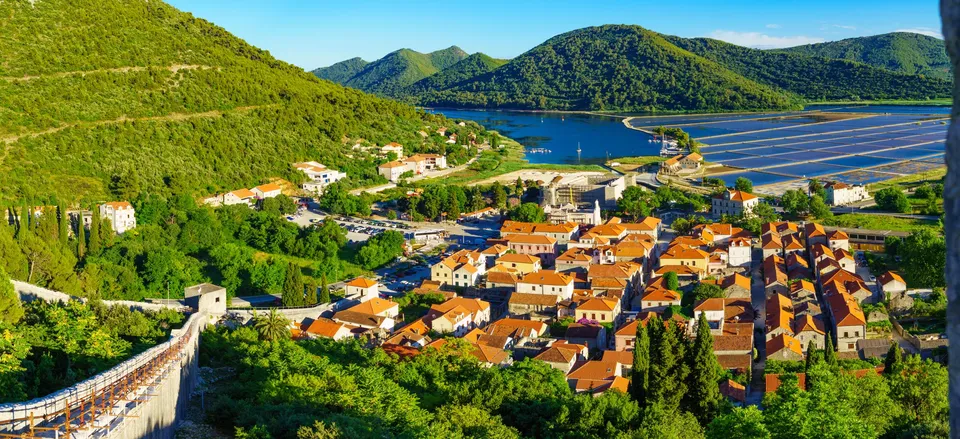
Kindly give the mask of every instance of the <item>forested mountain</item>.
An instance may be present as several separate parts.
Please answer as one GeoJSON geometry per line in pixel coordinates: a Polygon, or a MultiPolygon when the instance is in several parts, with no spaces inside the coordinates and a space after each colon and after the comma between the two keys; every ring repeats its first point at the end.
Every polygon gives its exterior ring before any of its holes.
{"type": "Polygon", "coordinates": [[[792,47],[778,50],[783,52],[837,59],[855,61],[906,74],[919,74],[941,79],[950,79],[950,63],[943,40],[920,34],[905,32],[895,32],[873,36],[852,38],[836,41],[792,47]]]}
{"type": "MultiPolygon", "coordinates": [[[[425,54],[408,49],[401,49],[391,53],[380,59],[366,65],[352,76],[344,80],[335,81],[344,85],[364,91],[389,96],[398,96],[403,89],[422,79],[435,74],[453,65],[466,58],[468,54],[458,47],[453,46],[449,48],[425,54]]],[[[338,63],[326,69],[333,69],[344,63],[338,63]]]]}
{"type": "Polygon", "coordinates": [[[540,109],[650,110],[733,110],[767,108],[784,108],[798,105],[793,96],[744,78],[716,63],[678,48],[656,33],[636,26],[608,25],[577,30],[554,37],[495,70],[445,88],[417,96],[419,102],[426,105],[446,105],[540,109]]]}
{"type": "Polygon", "coordinates": [[[806,101],[880,99],[923,99],[950,96],[949,65],[941,40],[914,34],[894,33],[780,50],[757,50],[705,38],[689,39],[659,34],[637,26],[608,25],[581,29],[559,35],[502,65],[482,54],[475,54],[451,68],[426,77],[407,87],[385,89],[378,84],[393,83],[380,72],[374,86],[355,82],[349,85],[421,105],[465,107],[497,107],[529,109],[596,110],[640,111],[647,110],[684,110],[689,111],[771,109],[795,107],[806,101]]]}
{"type": "MultiPolygon", "coordinates": [[[[221,28],[155,0],[8,0],[0,2],[0,119],[0,200],[33,198],[39,202],[52,194],[69,203],[85,197],[89,202],[115,198],[117,181],[145,192],[205,194],[262,184],[271,176],[299,178],[290,168],[292,162],[311,159],[348,172],[352,181],[378,180],[373,159],[350,150],[357,141],[381,145],[395,140],[411,150],[441,151],[443,139],[423,138],[416,132],[429,125],[456,126],[439,116],[423,114],[412,107],[326,82],[242,41],[221,28]]],[[[452,65],[459,55],[452,51],[430,57],[441,65],[452,65]]]]}
{"type": "Polygon", "coordinates": [[[471,55],[450,67],[436,74],[427,77],[415,83],[403,92],[406,94],[410,94],[414,95],[431,90],[440,90],[449,88],[480,75],[490,72],[506,63],[510,60],[498,59],[494,58],[482,53],[476,53],[471,55]]]}
{"type": "Polygon", "coordinates": [[[747,48],[712,39],[702,38],[687,39],[669,36],[668,39],[679,47],[719,63],[747,78],[783,89],[811,100],[906,99],[921,99],[951,96],[951,83],[943,80],[893,72],[852,61],[814,57],[798,54],[747,48]]]}
{"type": "Polygon", "coordinates": [[[351,59],[337,63],[331,66],[317,69],[311,72],[322,79],[328,80],[342,84],[360,72],[363,68],[370,63],[358,57],[351,59]]]}

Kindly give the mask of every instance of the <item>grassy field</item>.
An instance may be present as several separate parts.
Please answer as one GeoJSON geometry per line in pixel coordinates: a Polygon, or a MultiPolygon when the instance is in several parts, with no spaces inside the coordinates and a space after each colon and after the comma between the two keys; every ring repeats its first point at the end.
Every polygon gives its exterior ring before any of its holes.
{"type": "Polygon", "coordinates": [[[939,182],[946,175],[947,167],[935,169],[880,182],[867,185],[867,188],[870,193],[892,186],[897,185],[907,188],[914,186],[918,186],[924,182],[939,182]]]}
{"type": "Polygon", "coordinates": [[[854,214],[838,215],[830,219],[821,222],[825,225],[852,228],[859,228],[871,230],[889,230],[909,232],[925,228],[933,229],[939,227],[938,221],[932,221],[908,218],[904,218],[882,215],[854,214]]]}
{"type": "MultiPolygon", "coordinates": [[[[435,179],[423,180],[419,183],[454,185],[466,184],[521,170],[568,171],[595,171],[604,172],[608,169],[598,165],[539,164],[531,164],[525,160],[522,146],[511,139],[502,139],[507,151],[505,155],[499,157],[499,162],[483,170],[468,169],[435,179]]],[[[477,161],[484,161],[483,157],[477,161]]]]}
{"type": "Polygon", "coordinates": [[[640,156],[636,157],[625,157],[609,161],[606,163],[608,167],[613,163],[619,163],[616,169],[622,172],[635,172],[638,168],[655,163],[660,163],[667,160],[669,158],[657,156],[640,156]]]}

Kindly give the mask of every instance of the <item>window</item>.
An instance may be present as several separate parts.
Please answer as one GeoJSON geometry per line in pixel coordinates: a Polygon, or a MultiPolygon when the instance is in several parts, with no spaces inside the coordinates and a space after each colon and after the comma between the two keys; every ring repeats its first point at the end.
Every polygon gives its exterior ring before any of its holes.
{"type": "Polygon", "coordinates": [[[854,344],[852,343],[848,343],[848,349],[854,349],[854,344]]]}
{"type": "Polygon", "coordinates": [[[859,331],[855,331],[855,337],[859,337],[859,331]]]}
{"type": "Polygon", "coordinates": [[[848,338],[849,337],[849,333],[848,332],[844,332],[844,338],[848,338]]]}
{"type": "Polygon", "coordinates": [[[215,299],[215,303],[220,303],[220,299],[221,299],[220,297],[216,297],[215,299]]]}
{"type": "Polygon", "coordinates": [[[605,320],[605,314],[601,314],[600,316],[600,320],[605,320]]]}

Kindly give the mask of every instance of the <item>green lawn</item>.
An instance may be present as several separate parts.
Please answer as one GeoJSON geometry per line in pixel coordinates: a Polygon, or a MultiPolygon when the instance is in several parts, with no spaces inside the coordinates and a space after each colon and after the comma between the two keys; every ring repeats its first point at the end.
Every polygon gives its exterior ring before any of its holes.
{"type": "Polygon", "coordinates": [[[417,182],[427,184],[461,185],[478,181],[521,170],[570,171],[597,171],[602,172],[607,171],[604,167],[597,165],[537,164],[530,164],[525,160],[522,145],[511,139],[503,138],[503,143],[507,151],[495,167],[483,170],[466,169],[440,178],[424,180],[417,182]]]}
{"type": "Polygon", "coordinates": [[[895,185],[905,187],[918,186],[924,182],[939,182],[946,175],[947,167],[922,172],[867,185],[868,191],[872,193],[879,190],[895,185]]]}
{"type": "Polygon", "coordinates": [[[821,222],[825,225],[853,228],[859,228],[871,230],[889,230],[909,232],[924,228],[937,228],[939,225],[937,221],[931,221],[882,215],[854,214],[842,214],[821,222]]]}

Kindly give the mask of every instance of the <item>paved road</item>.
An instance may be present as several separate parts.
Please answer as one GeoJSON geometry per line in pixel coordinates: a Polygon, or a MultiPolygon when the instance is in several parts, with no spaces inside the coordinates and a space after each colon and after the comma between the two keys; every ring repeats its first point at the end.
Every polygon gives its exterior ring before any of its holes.
{"type": "Polygon", "coordinates": [[[658,188],[662,184],[656,179],[657,173],[640,173],[635,176],[635,180],[637,184],[653,189],[658,188]]]}
{"type": "MultiPolygon", "coordinates": [[[[407,182],[414,182],[426,179],[430,179],[442,177],[459,171],[465,170],[471,164],[477,160],[477,155],[467,161],[465,164],[440,170],[427,172],[407,179],[407,182]]],[[[364,192],[375,193],[397,187],[397,185],[393,183],[389,183],[387,184],[365,188],[360,188],[350,191],[350,194],[355,195],[359,195],[364,192]]]]}

